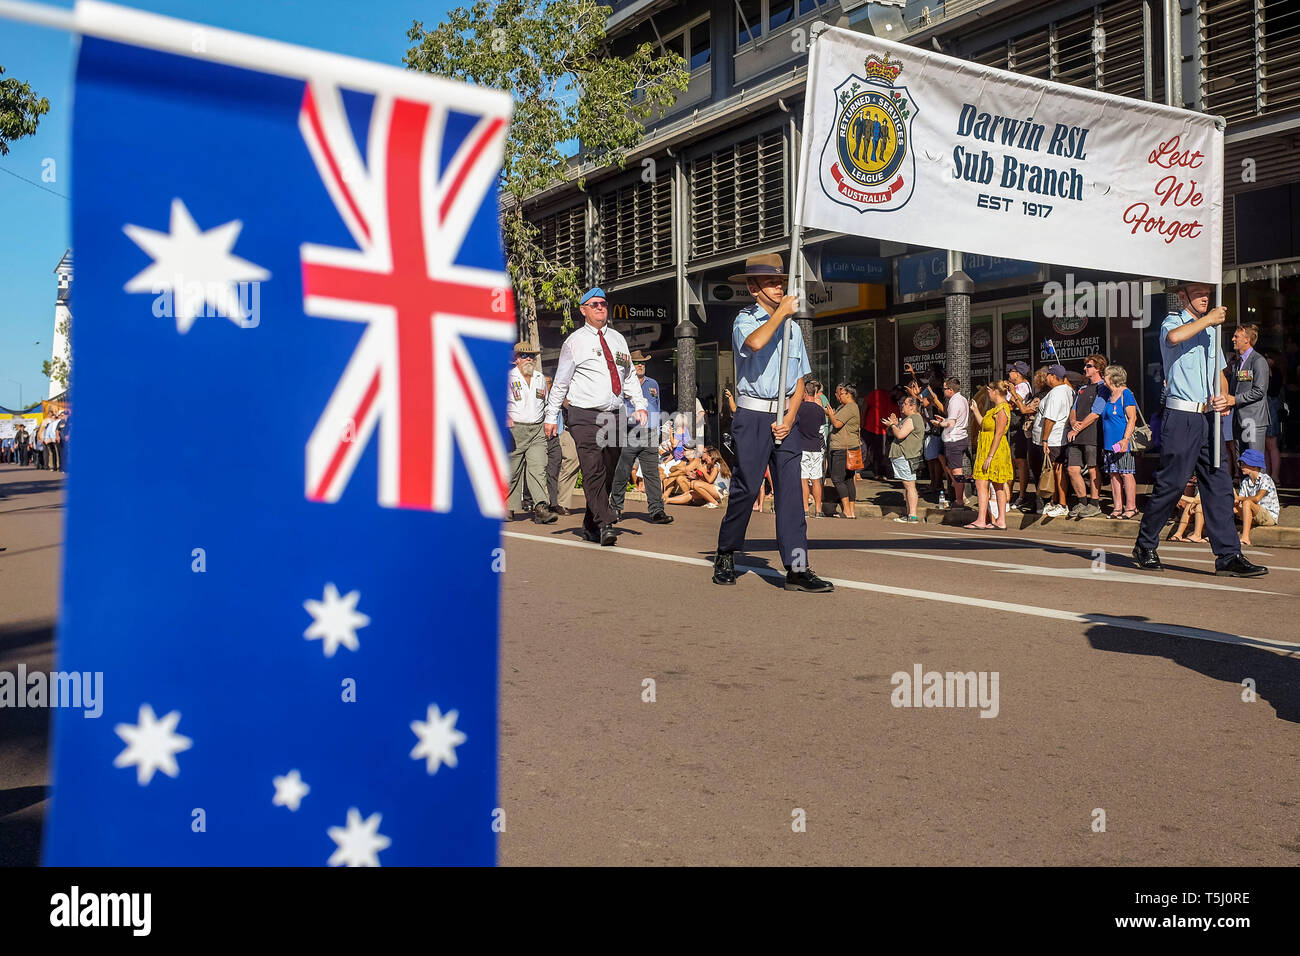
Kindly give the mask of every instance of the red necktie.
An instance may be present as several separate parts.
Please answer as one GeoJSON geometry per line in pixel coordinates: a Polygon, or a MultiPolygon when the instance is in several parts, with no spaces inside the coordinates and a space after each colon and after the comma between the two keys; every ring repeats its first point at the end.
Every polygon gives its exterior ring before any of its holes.
{"type": "Polygon", "coordinates": [[[619,373],[611,352],[604,336],[604,330],[602,327],[598,332],[607,365],[610,373],[612,390],[615,397],[620,396],[623,390],[619,373]]]}

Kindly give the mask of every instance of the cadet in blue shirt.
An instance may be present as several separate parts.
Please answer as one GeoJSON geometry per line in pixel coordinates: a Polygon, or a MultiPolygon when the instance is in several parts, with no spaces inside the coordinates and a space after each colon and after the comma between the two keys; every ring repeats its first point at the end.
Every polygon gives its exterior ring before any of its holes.
{"type": "Polygon", "coordinates": [[[1139,569],[1164,570],[1157,553],[1159,536],[1193,471],[1198,477],[1206,528],[1216,559],[1217,575],[1253,577],[1266,574],[1268,569],[1253,564],[1242,555],[1233,515],[1234,497],[1228,453],[1220,440],[1220,467],[1213,467],[1214,415],[1226,413],[1236,402],[1228,391],[1222,347],[1218,349],[1211,368],[1214,328],[1225,323],[1226,308],[1209,309],[1211,286],[1201,283],[1184,283],[1178,292],[1183,311],[1167,315],[1161,327],[1160,342],[1166,381],[1166,405],[1162,425],[1160,467],[1155,476],[1153,490],[1141,522],[1133,554],[1139,569]]]}
{"type": "Polygon", "coordinates": [[[772,254],[749,257],[744,272],[729,281],[746,281],[756,304],[739,312],[733,326],[732,341],[737,370],[736,409],[732,429],[736,455],[727,510],[720,527],[713,582],[725,585],[736,584],[734,552],[743,548],[753,505],[769,467],[772,481],[778,545],[786,572],[785,589],[822,593],[832,591],[834,586],[816,576],[808,565],[806,521],[800,474],[802,439],[794,426],[804,395],[804,377],[811,373],[799,324],[792,321],[786,380],[788,401],[784,418],[778,421],[783,325],[797,309],[797,297],[783,294],[787,277],[780,255],[772,254]]]}

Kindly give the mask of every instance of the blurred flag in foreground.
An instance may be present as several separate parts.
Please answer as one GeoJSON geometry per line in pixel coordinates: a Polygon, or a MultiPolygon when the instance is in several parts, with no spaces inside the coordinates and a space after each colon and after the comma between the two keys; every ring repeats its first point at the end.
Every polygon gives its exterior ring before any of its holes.
{"type": "Polygon", "coordinates": [[[69,477],[67,552],[58,669],[102,686],[101,716],[66,707],[55,712],[53,792],[44,849],[46,864],[248,864],[341,865],[491,864],[495,858],[498,598],[505,462],[498,397],[516,326],[498,233],[497,186],[511,102],[506,94],[108,5],[82,2],[74,120],[78,455],[69,477]]]}

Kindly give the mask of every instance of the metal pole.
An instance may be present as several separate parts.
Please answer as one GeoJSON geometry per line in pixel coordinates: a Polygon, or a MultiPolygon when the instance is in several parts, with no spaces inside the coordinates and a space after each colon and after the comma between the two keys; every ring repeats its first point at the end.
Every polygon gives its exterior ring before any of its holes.
{"type": "MultiPolygon", "coordinates": [[[[1215,325],[1213,329],[1211,352],[1209,366],[1213,384],[1209,391],[1210,398],[1220,393],[1220,378],[1217,366],[1218,358],[1221,353],[1221,325],[1215,325]]],[[[1222,416],[1216,409],[1214,413],[1214,435],[1213,464],[1217,470],[1221,465],[1222,427],[1222,416]]],[[[1215,301],[1214,305],[1216,309],[1220,306],[1222,286],[1216,283],[1215,290],[1215,301]]]]}
{"type": "MultiPolygon", "coordinates": [[[[779,395],[778,402],[778,423],[784,420],[787,410],[788,355],[790,347],[791,327],[795,319],[793,314],[788,316],[783,324],[783,332],[780,353],[779,395]]],[[[790,271],[787,288],[787,295],[796,295],[802,300],[803,295],[801,270],[798,265],[801,254],[802,228],[797,226],[792,229],[792,236],[790,258],[790,271]]],[[[780,444],[780,438],[775,443],[780,444]]]]}

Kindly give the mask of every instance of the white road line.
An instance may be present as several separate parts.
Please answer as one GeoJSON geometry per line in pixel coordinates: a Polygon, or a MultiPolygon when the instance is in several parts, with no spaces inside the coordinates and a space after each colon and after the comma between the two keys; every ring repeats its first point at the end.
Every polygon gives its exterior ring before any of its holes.
{"type": "MultiPolygon", "coordinates": [[[[1073,545],[1079,547],[1114,547],[1117,540],[1124,543],[1124,550],[1131,550],[1132,545],[1127,538],[1112,538],[1093,541],[1084,540],[1087,536],[1080,536],[1072,538],[1056,539],[1036,537],[980,534],[963,529],[959,531],[934,531],[916,532],[938,536],[1010,541],[1016,540],[1065,545],[1073,545]]],[[[1170,546],[1166,547],[1162,545],[1159,550],[1166,553],[1205,554],[1205,547],[1185,547],[1170,546]]],[[[1254,557],[1271,557],[1273,553],[1252,549],[1249,554],[1254,557]]],[[[887,532],[893,534],[906,534],[901,532],[887,532]]]]}
{"type": "MultiPolygon", "coordinates": [[[[1143,632],[1254,648],[1300,660],[1300,644],[1277,640],[1271,641],[1207,629],[1170,625],[1099,614],[1088,614],[944,593],[874,584],[839,578],[826,578],[837,587],[1004,612],[1012,614],[1066,621],[1087,625],[1097,624],[1143,632]]],[[[712,569],[713,563],[709,560],[622,547],[604,548],[595,543],[546,537],[534,534],[505,531],[503,536],[556,545],[602,551],[606,554],[646,558],[712,569]]],[[[766,577],[784,579],[784,571],[770,568],[745,565],[739,567],[766,577]]]]}
{"type": "Polygon", "coordinates": [[[1217,584],[1212,582],[1159,577],[1147,572],[1131,572],[1112,570],[1107,566],[1105,571],[1084,570],[1080,568],[1055,568],[929,553],[921,551],[905,551],[870,548],[856,549],[862,553],[975,565],[1007,573],[1014,573],[1112,583],[1128,583],[1140,585],[1227,591],[1242,593],[1280,595],[1281,593],[1237,586],[1217,584]]]}
{"type": "MultiPolygon", "coordinates": [[[[926,533],[886,532],[889,536],[908,537],[928,537],[977,539],[981,541],[988,541],[990,546],[1038,550],[1032,547],[1033,543],[1056,545],[1063,550],[1075,551],[1090,557],[1090,552],[1099,548],[1106,551],[1106,545],[1100,541],[1094,544],[1083,541],[1061,541],[1054,539],[1031,538],[1002,535],[981,535],[941,532],[926,533]]],[[[1215,558],[1189,558],[1178,555],[1175,560],[1180,564],[1190,563],[1196,564],[1215,565],[1215,558]]],[[[1270,571],[1286,571],[1300,573],[1300,568],[1296,568],[1276,565],[1270,562],[1267,566],[1270,571]]],[[[1161,555],[1166,555],[1171,551],[1185,551],[1204,554],[1204,549],[1160,548],[1161,555]]],[[[1132,549],[1120,549],[1126,554],[1132,549]]],[[[1259,557],[1259,553],[1254,553],[1252,557],[1259,557]]]]}

